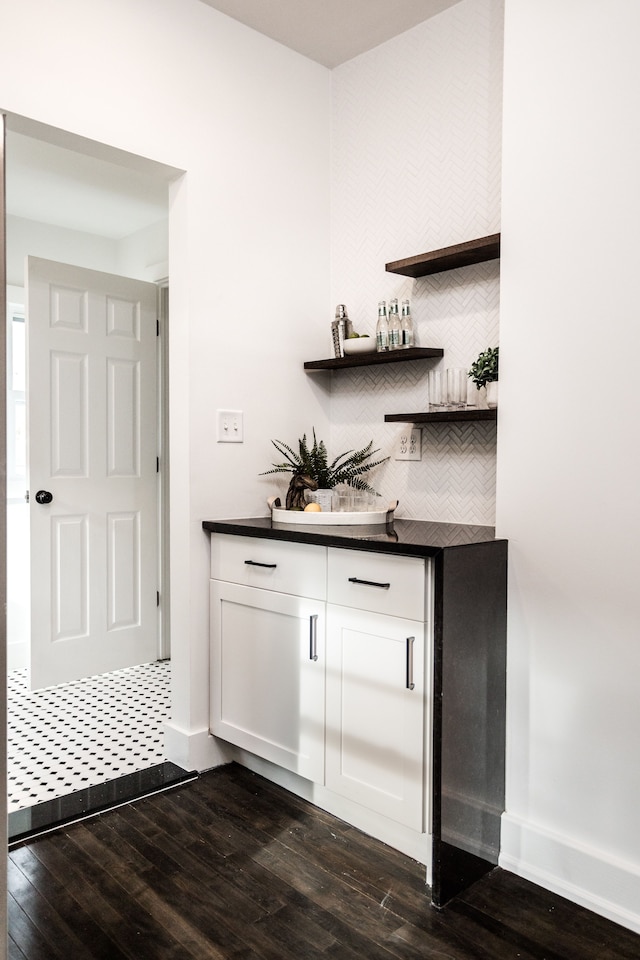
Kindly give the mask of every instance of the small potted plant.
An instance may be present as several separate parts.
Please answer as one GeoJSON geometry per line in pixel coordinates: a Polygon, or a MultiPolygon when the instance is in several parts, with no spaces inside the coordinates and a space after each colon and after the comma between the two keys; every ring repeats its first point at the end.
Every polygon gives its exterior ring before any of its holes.
{"type": "Polygon", "coordinates": [[[485,386],[487,390],[487,403],[490,408],[497,407],[498,393],[498,381],[499,347],[489,348],[485,351],[481,353],[472,365],[468,375],[476,385],[478,390],[485,386]]]}
{"type": "Polygon", "coordinates": [[[278,473],[288,473],[292,475],[286,497],[286,509],[304,509],[304,496],[305,490],[329,492],[323,509],[331,509],[331,491],[339,484],[346,484],[357,490],[379,495],[369,484],[365,478],[369,471],[390,458],[386,457],[376,460],[371,459],[379,450],[373,448],[373,441],[361,449],[344,452],[330,462],[325,443],[317,439],[313,428],[313,446],[308,445],[306,434],[299,440],[297,452],[281,441],[271,441],[278,452],[286,459],[282,463],[273,463],[273,468],[260,475],[268,475],[278,473]]]}

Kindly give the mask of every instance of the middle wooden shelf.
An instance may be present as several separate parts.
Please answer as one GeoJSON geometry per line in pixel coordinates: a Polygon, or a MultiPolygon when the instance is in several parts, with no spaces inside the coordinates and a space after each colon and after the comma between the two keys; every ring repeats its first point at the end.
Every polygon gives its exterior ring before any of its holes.
{"type": "Polygon", "coordinates": [[[384,352],[360,353],[337,358],[336,357],[322,360],[308,361],[304,363],[304,369],[312,371],[321,370],[334,370],[355,367],[375,365],[406,361],[426,359],[438,359],[444,357],[444,350],[440,348],[429,348],[413,347],[384,352]]]}

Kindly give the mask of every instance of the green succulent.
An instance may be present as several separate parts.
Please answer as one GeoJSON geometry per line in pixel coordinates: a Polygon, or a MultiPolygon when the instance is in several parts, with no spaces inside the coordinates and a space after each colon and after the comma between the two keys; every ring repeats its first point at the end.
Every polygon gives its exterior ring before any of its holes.
{"type": "Polygon", "coordinates": [[[489,382],[498,381],[499,346],[495,348],[489,348],[480,354],[469,370],[468,375],[476,385],[478,390],[489,382]]]}
{"type": "Polygon", "coordinates": [[[271,441],[276,449],[286,460],[281,463],[274,463],[273,468],[260,474],[289,473],[293,475],[309,476],[318,483],[318,488],[332,488],[341,483],[346,483],[355,489],[379,495],[367,482],[364,477],[370,470],[390,459],[386,457],[374,461],[370,460],[379,450],[373,448],[373,441],[359,450],[350,450],[341,454],[329,463],[327,450],[323,441],[318,441],[313,428],[313,444],[310,448],[305,434],[298,442],[298,453],[284,442],[275,440],[271,441]]]}

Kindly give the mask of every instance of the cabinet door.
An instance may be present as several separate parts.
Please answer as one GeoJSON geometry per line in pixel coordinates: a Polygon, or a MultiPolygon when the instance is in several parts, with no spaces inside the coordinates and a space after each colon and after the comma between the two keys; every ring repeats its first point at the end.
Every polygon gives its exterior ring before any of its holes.
{"type": "Polygon", "coordinates": [[[224,582],[210,581],[211,623],[211,733],[317,783],[324,782],[325,609],[325,603],[224,582]]]}
{"type": "Polygon", "coordinates": [[[329,604],[327,616],[326,780],[328,789],[421,832],[425,828],[424,783],[425,706],[424,699],[425,672],[424,661],[425,631],[423,623],[329,604]]]}

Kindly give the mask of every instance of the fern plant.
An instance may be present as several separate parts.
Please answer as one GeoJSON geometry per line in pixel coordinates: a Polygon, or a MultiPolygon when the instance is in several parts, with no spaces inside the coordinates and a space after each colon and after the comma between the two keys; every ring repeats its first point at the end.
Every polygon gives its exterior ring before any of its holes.
{"type": "Polygon", "coordinates": [[[313,445],[309,446],[305,433],[298,443],[298,451],[294,451],[290,446],[281,441],[271,440],[278,453],[285,457],[284,462],[273,464],[273,469],[266,471],[260,475],[268,475],[278,473],[288,473],[294,475],[307,476],[316,481],[320,489],[332,488],[343,482],[356,489],[379,495],[368,483],[365,476],[371,469],[387,461],[388,457],[375,460],[370,460],[380,449],[373,449],[373,441],[359,450],[351,450],[341,454],[330,463],[326,447],[323,441],[318,441],[313,428],[313,445]]]}

